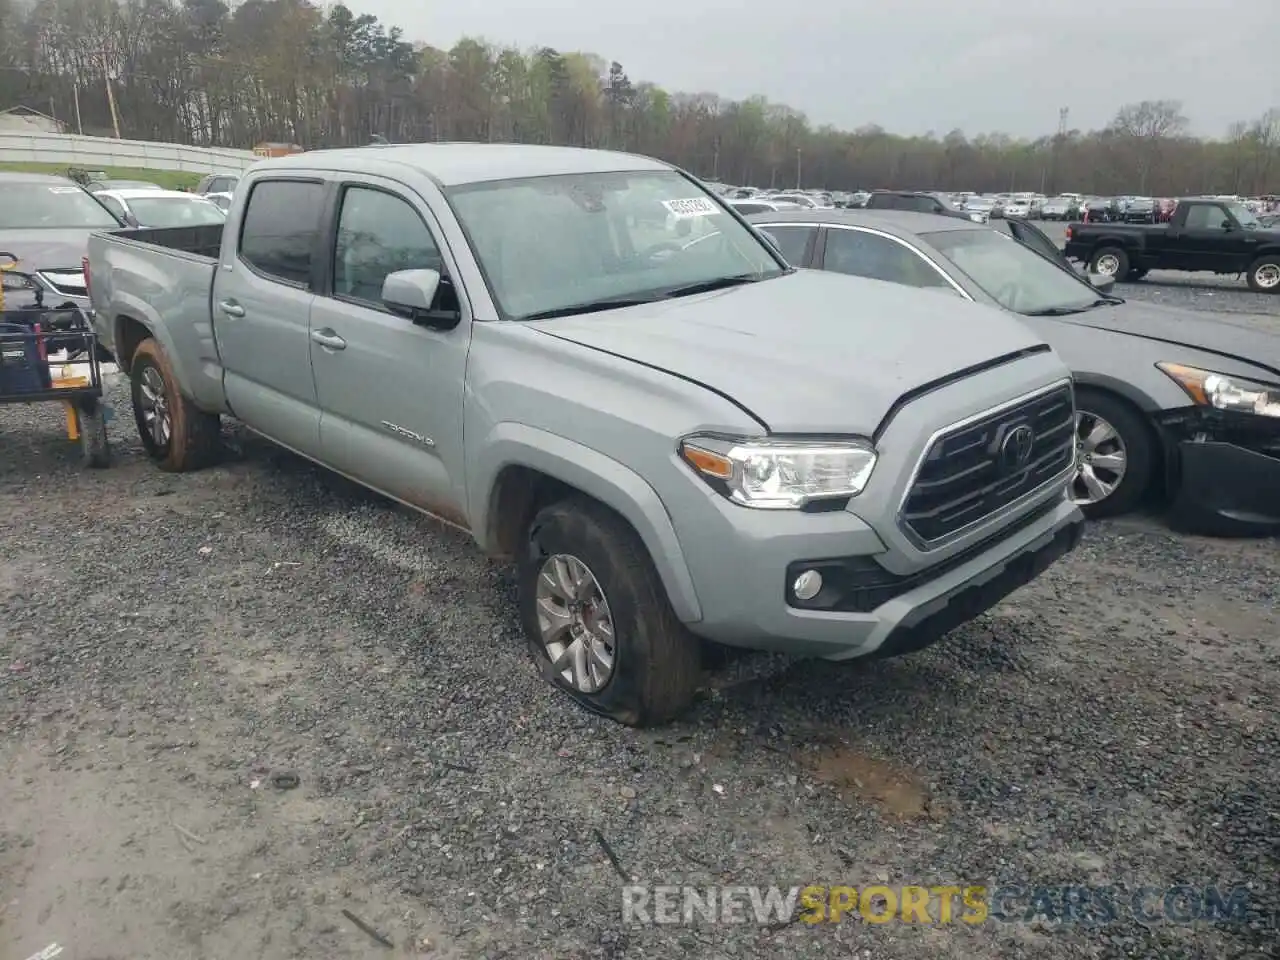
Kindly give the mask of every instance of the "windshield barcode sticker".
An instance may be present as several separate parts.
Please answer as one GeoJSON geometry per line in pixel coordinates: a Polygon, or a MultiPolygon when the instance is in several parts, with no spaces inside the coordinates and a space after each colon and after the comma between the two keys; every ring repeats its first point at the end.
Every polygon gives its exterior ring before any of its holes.
{"type": "Polygon", "coordinates": [[[704,197],[696,198],[662,201],[664,207],[668,210],[670,214],[679,219],[713,215],[721,212],[720,208],[708,198],[704,197]]]}

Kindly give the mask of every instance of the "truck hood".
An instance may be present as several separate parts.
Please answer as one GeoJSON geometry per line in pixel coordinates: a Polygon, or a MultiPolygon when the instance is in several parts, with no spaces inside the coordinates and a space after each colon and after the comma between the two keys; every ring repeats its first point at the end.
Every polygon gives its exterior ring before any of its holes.
{"type": "Polygon", "coordinates": [[[1004,356],[1043,346],[1043,342],[1011,315],[942,293],[808,269],[778,278],[705,294],[591,314],[531,322],[530,326],[546,334],[641,363],[704,386],[733,400],[773,433],[872,434],[894,404],[905,393],[1004,356]]]}
{"type": "Polygon", "coordinates": [[[1158,342],[1181,346],[1258,366],[1280,377],[1280,336],[1225,320],[1209,320],[1199,313],[1147,303],[1128,301],[1111,307],[1103,307],[1057,319],[1078,326],[1090,327],[1158,342]]]}

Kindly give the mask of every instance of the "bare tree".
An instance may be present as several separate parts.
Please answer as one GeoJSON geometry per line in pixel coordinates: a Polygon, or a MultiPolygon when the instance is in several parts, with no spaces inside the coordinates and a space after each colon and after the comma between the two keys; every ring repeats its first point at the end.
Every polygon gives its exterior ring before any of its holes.
{"type": "Polygon", "coordinates": [[[629,75],[623,64],[590,53],[502,48],[468,37],[446,50],[408,42],[398,28],[338,4],[323,9],[307,0],[241,0],[233,10],[222,0],[0,0],[0,109],[20,104],[69,120],[79,113],[86,133],[111,134],[113,126],[105,83],[113,85],[123,136],[244,147],[263,141],[290,141],[308,147],[366,143],[376,135],[393,141],[470,139],[606,146],[657,155],[699,174],[767,186],[820,185],[832,189],[888,187],[982,190],[1058,188],[1090,193],[1280,192],[1280,109],[1234,126],[1221,140],[1192,138],[1179,102],[1158,100],[1125,105],[1104,130],[1019,139],[1000,132],[901,137],[870,123],[851,131],[813,126],[800,111],[755,96],[735,104],[711,92],[673,93],[629,75]]]}

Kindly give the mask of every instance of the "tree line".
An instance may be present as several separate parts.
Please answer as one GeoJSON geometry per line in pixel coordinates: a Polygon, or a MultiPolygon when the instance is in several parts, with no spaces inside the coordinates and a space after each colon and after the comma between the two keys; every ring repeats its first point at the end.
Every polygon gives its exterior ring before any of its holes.
{"type": "Polygon", "coordinates": [[[735,102],[708,92],[680,93],[629,77],[622,64],[591,54],[544,47],[525,52],[467,37],[447,50],[408,41],[401,30],[338,4],[325,11],[306,0],[245,0],[233,10],[219,0],[0,0],[0,108],[22,105],[51,115],[83,133],[244,148],[266,141],[296,143],[306,148],[364,144],[379,136],[394,142],[457,140],[566,144],[627,150],[659,157],[709,179],[766,187],[887,188],[1165,195],[1280,192],[1280,108],[1233,125],[1219,140],[1192,137],[1179,101],[1148,101],[1122,106],[1103,130],[1064,129],[1029,141],[998,133],[901,136],[872,123],[851,131],[813,123],[800,111],[759,96],[735,102]]]}

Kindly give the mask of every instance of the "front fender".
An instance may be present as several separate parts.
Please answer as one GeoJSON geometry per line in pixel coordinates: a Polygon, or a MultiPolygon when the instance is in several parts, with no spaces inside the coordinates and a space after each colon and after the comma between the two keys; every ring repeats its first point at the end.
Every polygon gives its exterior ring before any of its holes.
{"type": "Polygon", "coordinates": [[[477,447],[478,452],[468,471],[468,501],[471,506],[473,532],[483,549],[490,550],[492,536],[487,518],[497,479],[505,467],[519,466],[538,471],[575,488],[609,506],[629,522],[641,538],[662,581],[675,613],[684,623],[698,622],[702,616],[691,576],[672,522],[658,494],[642,477],[623,464],[577,442],[538,428],[513,422],[498,423],[477,447]]]}

